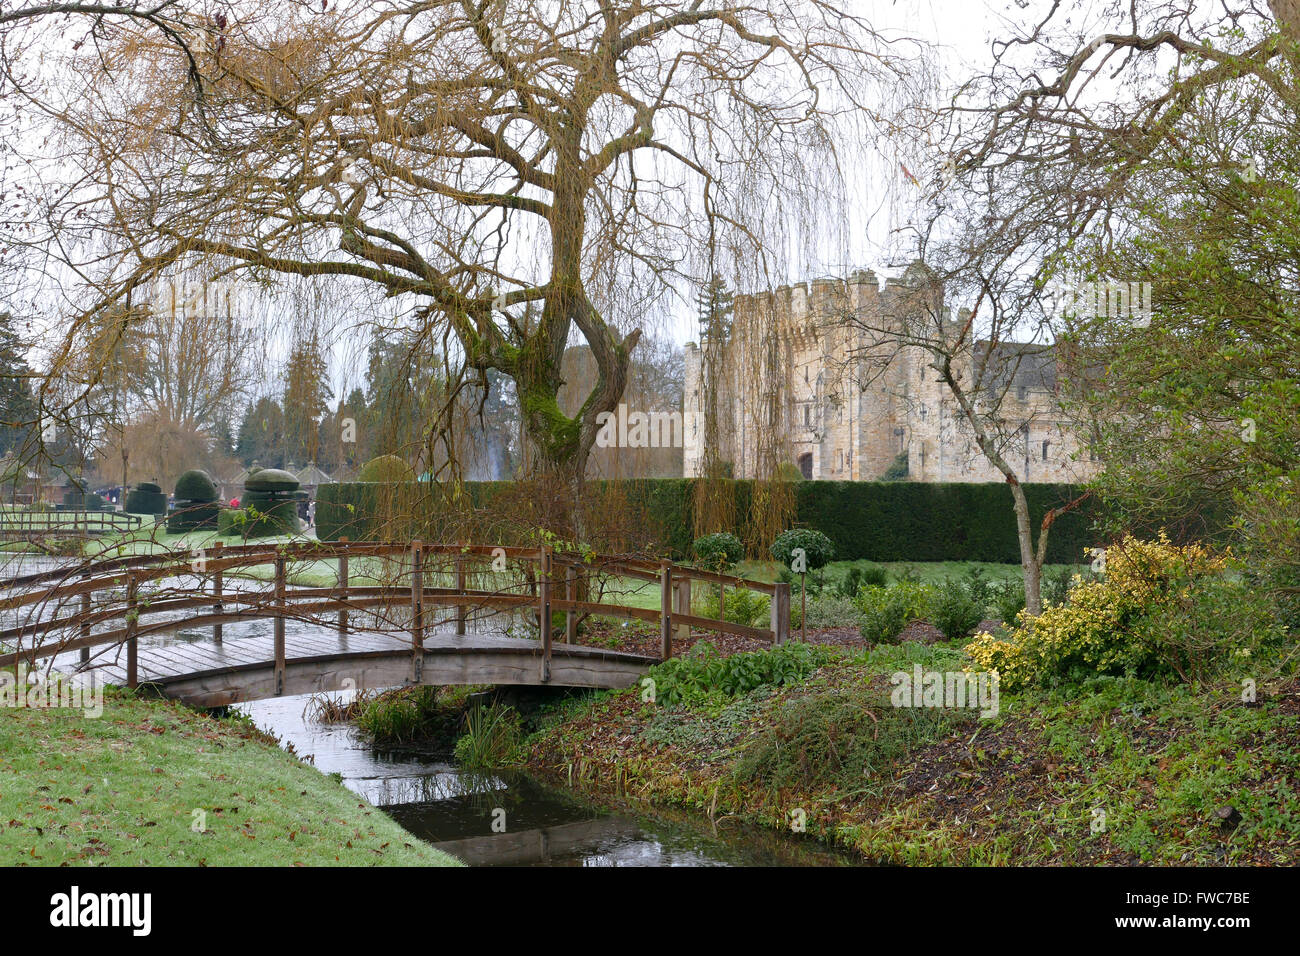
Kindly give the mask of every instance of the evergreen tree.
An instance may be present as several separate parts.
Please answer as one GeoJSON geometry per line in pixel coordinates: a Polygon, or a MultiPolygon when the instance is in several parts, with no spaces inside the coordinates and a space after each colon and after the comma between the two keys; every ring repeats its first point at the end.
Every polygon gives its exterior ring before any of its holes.
{"type": "Polygon", "coordinates": [[[284,422],[284,450],[289,459],[299,464],[317,460],[319,452],[318,423],[328,411],[332,393],[328,378],[328,368],[317,337],[313,336],[293,349],[286,368],[284,393],[282,403],[284,422]]]}
{"type": "Polygon", "coordinates": [[[282,468],[285,462],[284,443],[284,414],[278,402],[272,397],[262,397],[249,407],[240,425],[236,455],[248,466],[256,459],[260,466],[282,468]]]}
{"type": "Polygon", "coordinates": [[[16,454],[27,442],[35,426],[37,411],[30,380],[31,370],[27,364],[21,342],[13,327],[13,319],[9,313],[0,313],[0,455],[16,454]]]}

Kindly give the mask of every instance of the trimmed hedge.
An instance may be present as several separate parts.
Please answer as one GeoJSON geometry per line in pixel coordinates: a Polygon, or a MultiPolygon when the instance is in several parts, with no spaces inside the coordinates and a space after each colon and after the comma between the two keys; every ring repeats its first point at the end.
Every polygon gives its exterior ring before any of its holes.
{"type": "Polygon", "coordinates": [[[142,482],[126,494],[124,505],[124,510],[129,513],[161,516],[167,513],[167,495],[163,494],[157,484],[150,482],[142,482]]]}
{"type": "MultiPolygon", "coordinates": [[[[798,526],[819,530],[834,542],[836,560],[907,561],[973,561],[1019,563],[1019,553],[1011,491],[1005,483],[946,483],[801,481],[796,485],[798,526]]],[[[632,479],[615,482],[590,482],[589,495],[617,492],[656,544],[677,559],[689,559],[696,535],[693,524],[692,479],[632,479]]],[[[374,516],[378,498],[428,501],[429,485],[417,489],[413,483],[333,483],[318,489],[316,521],[320,540],[336,540],[344,534],[352,540],[366,540],[380,531],[374,516]]],[[[1087,549],[1102,543],[1091,527],[1097,511],[1091,498],[1083,506],[1057,518],[1050,532],[1048,555],[1049,563],[1083,563],[1087,549]]],[[[1073,485],[1029,484],[1025,488],[1036,533],[1045,510],[1071,501],[1079,492],[1073,485]]],[[[511,488],[510,482],[470,482],[462,486],[473,508],[489,510],[493,497],[511,488]]],[[[753,482],[733,480],[737,519],[743,522],[749,513],[753,482]]],[[[387,530],[399,532],[398,524],[420,524],[413,520],[392,523],[387,530]]]]}

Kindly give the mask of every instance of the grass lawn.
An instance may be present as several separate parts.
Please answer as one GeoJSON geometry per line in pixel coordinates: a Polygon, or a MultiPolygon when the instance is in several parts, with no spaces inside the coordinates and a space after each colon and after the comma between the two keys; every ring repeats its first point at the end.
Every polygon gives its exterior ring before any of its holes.
{"type": "Polygon", "coordinates": [[[172,702],[138,699],[121,691],[108,691],[101,718],[86,718],[81,711],[21,708],[0,710],[0,866],[82,864],[131,865],[457,865],[457,861],[410,835],[380,811],[333,779],[300,762],[242,719],[217,720],[172,702]],[[203,832],[191,829],[202,818],[203,832]]]}

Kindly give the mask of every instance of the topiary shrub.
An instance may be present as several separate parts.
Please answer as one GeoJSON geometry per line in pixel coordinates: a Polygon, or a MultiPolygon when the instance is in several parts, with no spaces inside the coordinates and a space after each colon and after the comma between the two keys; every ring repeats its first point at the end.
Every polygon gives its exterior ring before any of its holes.
{"type": "Polygon", "coordinates": [[[165,515],[167,510],[167,496],[161,492],[160,486],[151,482],[140,482],[125,496],[125,511],[129,513],[154,515],[158,516],[165,515]]]}
{"type": "Polygon", "coordinates": [[[692,543],[697,564],[703,568],[721,573],[732,567],[743,559],[744,549],[742,542],[733,534],[728,532],[718,532],[699,537],[692,543]]]}
{"type": "Polygon", "coordinates": [[[824,533],[811,529],[792,529],[783,532],[777,537],[771,548],[773,556],[778,562],[793,570],[796,549],[802,549],[806,558],[806,570],[814,571],[823,567],[833,559],[835,552],[834,544],[824,533]]]}
{"type": "Polygon", "coordinates": [[[415,475],[414,471],[408,463],[400,457],[395,455],[382,455],[371,460],[363,466],[358,476],[357,480],[361,482],[374,482],[393,483],[414,481],[415,475]]]}
{"type": "Polygon", "coordinates": [[[289,472],[279,469],[260,469],[251,473],[245,480],[245,494],[241,501],[242,509],[248,516],[242,523],[239,518],[233,519],[237,526],[242,525],[241,533],[246,537],[250,537],[297,532],[299,527],[298,510],[298,479],[289,472]]]}
{"type": "Polygon", "coordinates": [[[218,503],[216,486],[205,472],[197,469],[184,472],[175,483],[175,509],[167,516],[167,533],[181,533],[197,529],[217,527],[219,514],[221,509],[218,503]]]}
{"type": "Polygon", "coordinates": [[[183,473],[177,480],[174,487],[174,494],[177,502],[185,501],[197,503],[204,503],[216,501],[218,496],[216,486],[210,477],[203,471],[199,469],[193,469],[183,473]]]}

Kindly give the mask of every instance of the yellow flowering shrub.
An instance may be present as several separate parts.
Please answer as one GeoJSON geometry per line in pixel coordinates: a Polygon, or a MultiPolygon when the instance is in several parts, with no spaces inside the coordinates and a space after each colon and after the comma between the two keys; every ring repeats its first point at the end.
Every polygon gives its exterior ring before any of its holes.
{"type": "Polygon", "coordinates": [[[1003,689],[1012,690],[1054,676],[1077,679],[1100,674],[1149,674],[1167,667],[1185,676],[1185,671],[1157,635],[1162,609],[1175,610],[1185,602],[1201,580],[1220,578],[1225,561],[1200,544],[1174,546],[1163,533],[1156,541],[1142,541],[1129,537],[1106,551],[1103,578],[1086,582],[1076,575],[1067,604],[1047,607],[1036,618],[1022,611],[1007,637],[1001,640],[986,632],[978,634],[966,647],[973,671],[997,671],[1003,689]]]}

